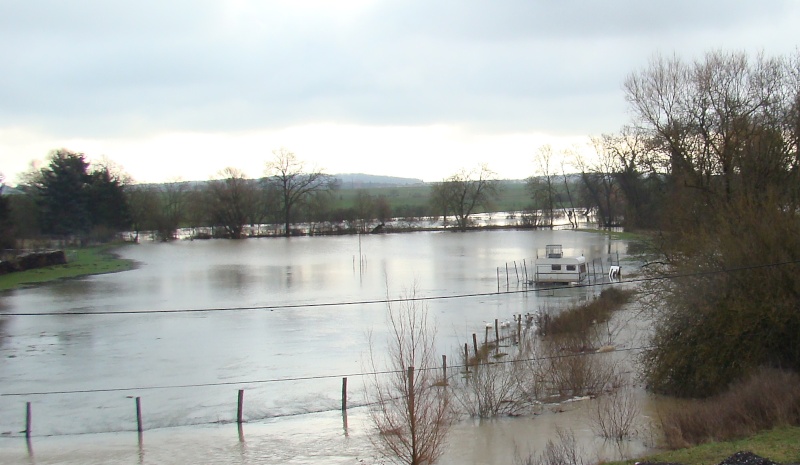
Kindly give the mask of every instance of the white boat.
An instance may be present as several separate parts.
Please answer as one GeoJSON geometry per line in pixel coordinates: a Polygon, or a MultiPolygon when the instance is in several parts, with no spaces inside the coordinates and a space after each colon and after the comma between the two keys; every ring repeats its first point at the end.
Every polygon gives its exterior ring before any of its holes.
{"type": "Polygon", "coordinates": [[[584,256],[570,257],[565,257],[563,253],[562,245],[547,245],[545,249],[545,253],[544,257],[538,257],[535,261],[533,283],[537,284],[542,283],[582,283],[587,276],[586,258],[584,256]]]}

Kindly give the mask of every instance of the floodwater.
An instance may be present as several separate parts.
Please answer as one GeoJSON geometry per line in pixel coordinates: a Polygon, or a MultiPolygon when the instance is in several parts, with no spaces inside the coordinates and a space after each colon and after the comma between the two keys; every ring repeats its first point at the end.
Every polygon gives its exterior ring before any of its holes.
{"type": "MultiPolygon", "coordinates": [[[[626,244],[587,231],[485,231],[465,233],[439,232],[352,236],[277,238],[146,243],[121,247],[118,253],[139,263],[135,270],[60,282],[0,295],[0,403],[0,463],[352,463],[376,461],[364,398],[370,338],[380,366],[387,338],[385,300],[412,295],[430,299],[423,302],[437,327],[437,346],[452,364],[460,363],[463,345],[488,322],[592,298],[599,289],[584,287],[533,292],[521,282],[537,251],[547,244],[562,244],[566,255],[584,254],[587,258],[626,257],[626,244]],[[348,415],[345,423],[340,412],[343,376],[348,378],[348,415]],[[243,428],[236,428],[238,390],[244,389],[243,428]],[[32,403],[31,441],[24,440],[26,402],[32,403]],[[136,435],[136,397],[140,397],[144,434],[136,435]]],[[[545,408],[540,415],[458,423],[449,437],[449,447],[440,463],[513,463],[514,458],[543,448],[557,426],[573,430],[591,458],[615,456],[591,433],[581,401],[568,408],[545,408]]]]}

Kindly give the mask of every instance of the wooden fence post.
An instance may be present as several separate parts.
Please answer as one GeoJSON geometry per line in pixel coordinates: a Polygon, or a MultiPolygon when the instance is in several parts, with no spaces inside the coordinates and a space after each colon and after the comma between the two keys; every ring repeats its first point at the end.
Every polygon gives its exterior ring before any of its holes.
{"type": "Polygon", "coordinates": [[[241,425],[243,421],[243,411],[244,393],[244,389],[239,389],[238,391],[237,414],[237,424],[241,425]]]}
{"type": "Polygon", "coordinates": [[[341,409],[344,413],[347,409],[347,377],[343,377],[342,380],[342,396],[341,409]]]}
{"type": "Polygon", "coordinates": [[[31,434],[32,411],[31,410],[31,402],[27,402],[26,405],[26,412],[25,435],[27,439],[29,439],[31,434]]]}
{"type": "Polygon", "coordinates": [[[476,360],[478,360],[479,355],[478,352],[478,348],[477,337],[476,333],[473,333],[472,337],[473,341],[474,351],[476,360]]]}
{"type": "Polygon", "coordinates": [[[529,282],[528,277],[527,267],[526,263],[526,259],[523,259],[523,266],[525,282],[527,283],[529,282]]]}
{"type": "Polygon", "coordinates": [[[136,396],[135,401],[136,405],[137,427],[137,431],[140,433],[144,432],[143,431],[142,423],[141,402],[141,398],[136,396]]]}
{"type": "Polygon", "coordinates": [[[443,377],[444,383],[447,384],[447,357],[443,353],[442,357],[442,361],[443,377]]]}

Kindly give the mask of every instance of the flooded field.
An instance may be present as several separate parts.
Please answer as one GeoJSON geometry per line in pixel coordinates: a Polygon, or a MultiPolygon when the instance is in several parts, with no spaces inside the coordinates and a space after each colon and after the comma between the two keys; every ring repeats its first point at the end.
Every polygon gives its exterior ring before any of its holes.
{"type": "MultiPolygon", "coordinates": [[[[387,337],[385,298],[400,298],[412,288],[425,302],[438,330],[437,348],[457,365],[464,343],[493,320],[592,299],[600,290],[595,287],[575,287],[538,292],[523,284],[525,269],[546,244],[563,244],[565,253],[593,258],[626,257],[627,245],[593,233],[569,231],[488,231],[467,233],[435,232],[383,235],[251,239],[240,241],[183,241],[123,246],[119,253],[140,263],[134,271],[61,282],[0,295],[0,434],[0,463],[342,463],[375,462],[364,398],[365,373],[371,332],[377,354],[383,354],[387,337]],[[346,427],[340,411],[342,378],[348,377],[348,413],[346,427]],[[245,390],[242,434],[236,427],[237,393],[245,390]],[[24,440],[26,402],[32,403],[32,441],[24,440]],[[140,397],[144,432],[140,439],[136,432],[135,397],[140,397]]],[[[564,408],[546,408],[539,415],[457,423],[449,438],[449,447],[440,463],[513,463],[515,457],[541,449],[557,427],[572,429],[590,457],[619,453],[605,448],[586,422],[586,401],[564,408]]],[[[641,443],[625,446],[642,449],[641,443]]]]}

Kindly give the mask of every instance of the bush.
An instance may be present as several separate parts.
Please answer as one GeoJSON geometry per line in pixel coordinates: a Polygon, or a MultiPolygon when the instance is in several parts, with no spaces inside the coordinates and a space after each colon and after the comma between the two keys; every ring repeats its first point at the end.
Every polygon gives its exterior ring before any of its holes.
{"type": "Polygon", "coordinates": [[[620,289],[616,287],[610,287],[603,290],[597,298],[587,303],[567,309],[554,316],[546,312],[541,312],[536,316],[537,332],[541,335],[550,335],[568,333],[586,333],[592,325],[608,321],[615,310],[630,300],[632,291],[620,289]]]}
{"type": "Polygon", "coordinates": [[[800,371],[800,280],[800,220],[795,213],[772,208],[762,208],[747,201],[742,201],[729,209],[720,209],[713,229],[704,233],[696,232],[693,240],[679,248],[674,245],[668,247],[675,252],[669,269],[657,270],[656,275],[667,271],[684,277],[654,281],[647,293],[655,298],[657,320],[650,350],[646,351],[643,359],[647,384],[656,392],[684,397],[706,397],[720,393],[727,386],[761,366],[782,367],[800,371]]]}
{"type": "Polygon", "coordinates": [[[750,436],[760,431],[782,426],[793,426],[800,425],[800,375],[793,372],[762,368],[757,370],[745,380],[735,383],[725,392],[717,396],[702,400],[681,401],[660,412],[660,417],[666,446],[673,449],[688,447],[707,442],[725,441],[750,436]]]}
{"type": "Polygon", "coordinates": [[[604,438],[619,441],[634,435],[637,419],[640,413],[639,403],[631,385],[624,385],[599,397],[595,403],[590,419],[594,432],[604,438]]]}

